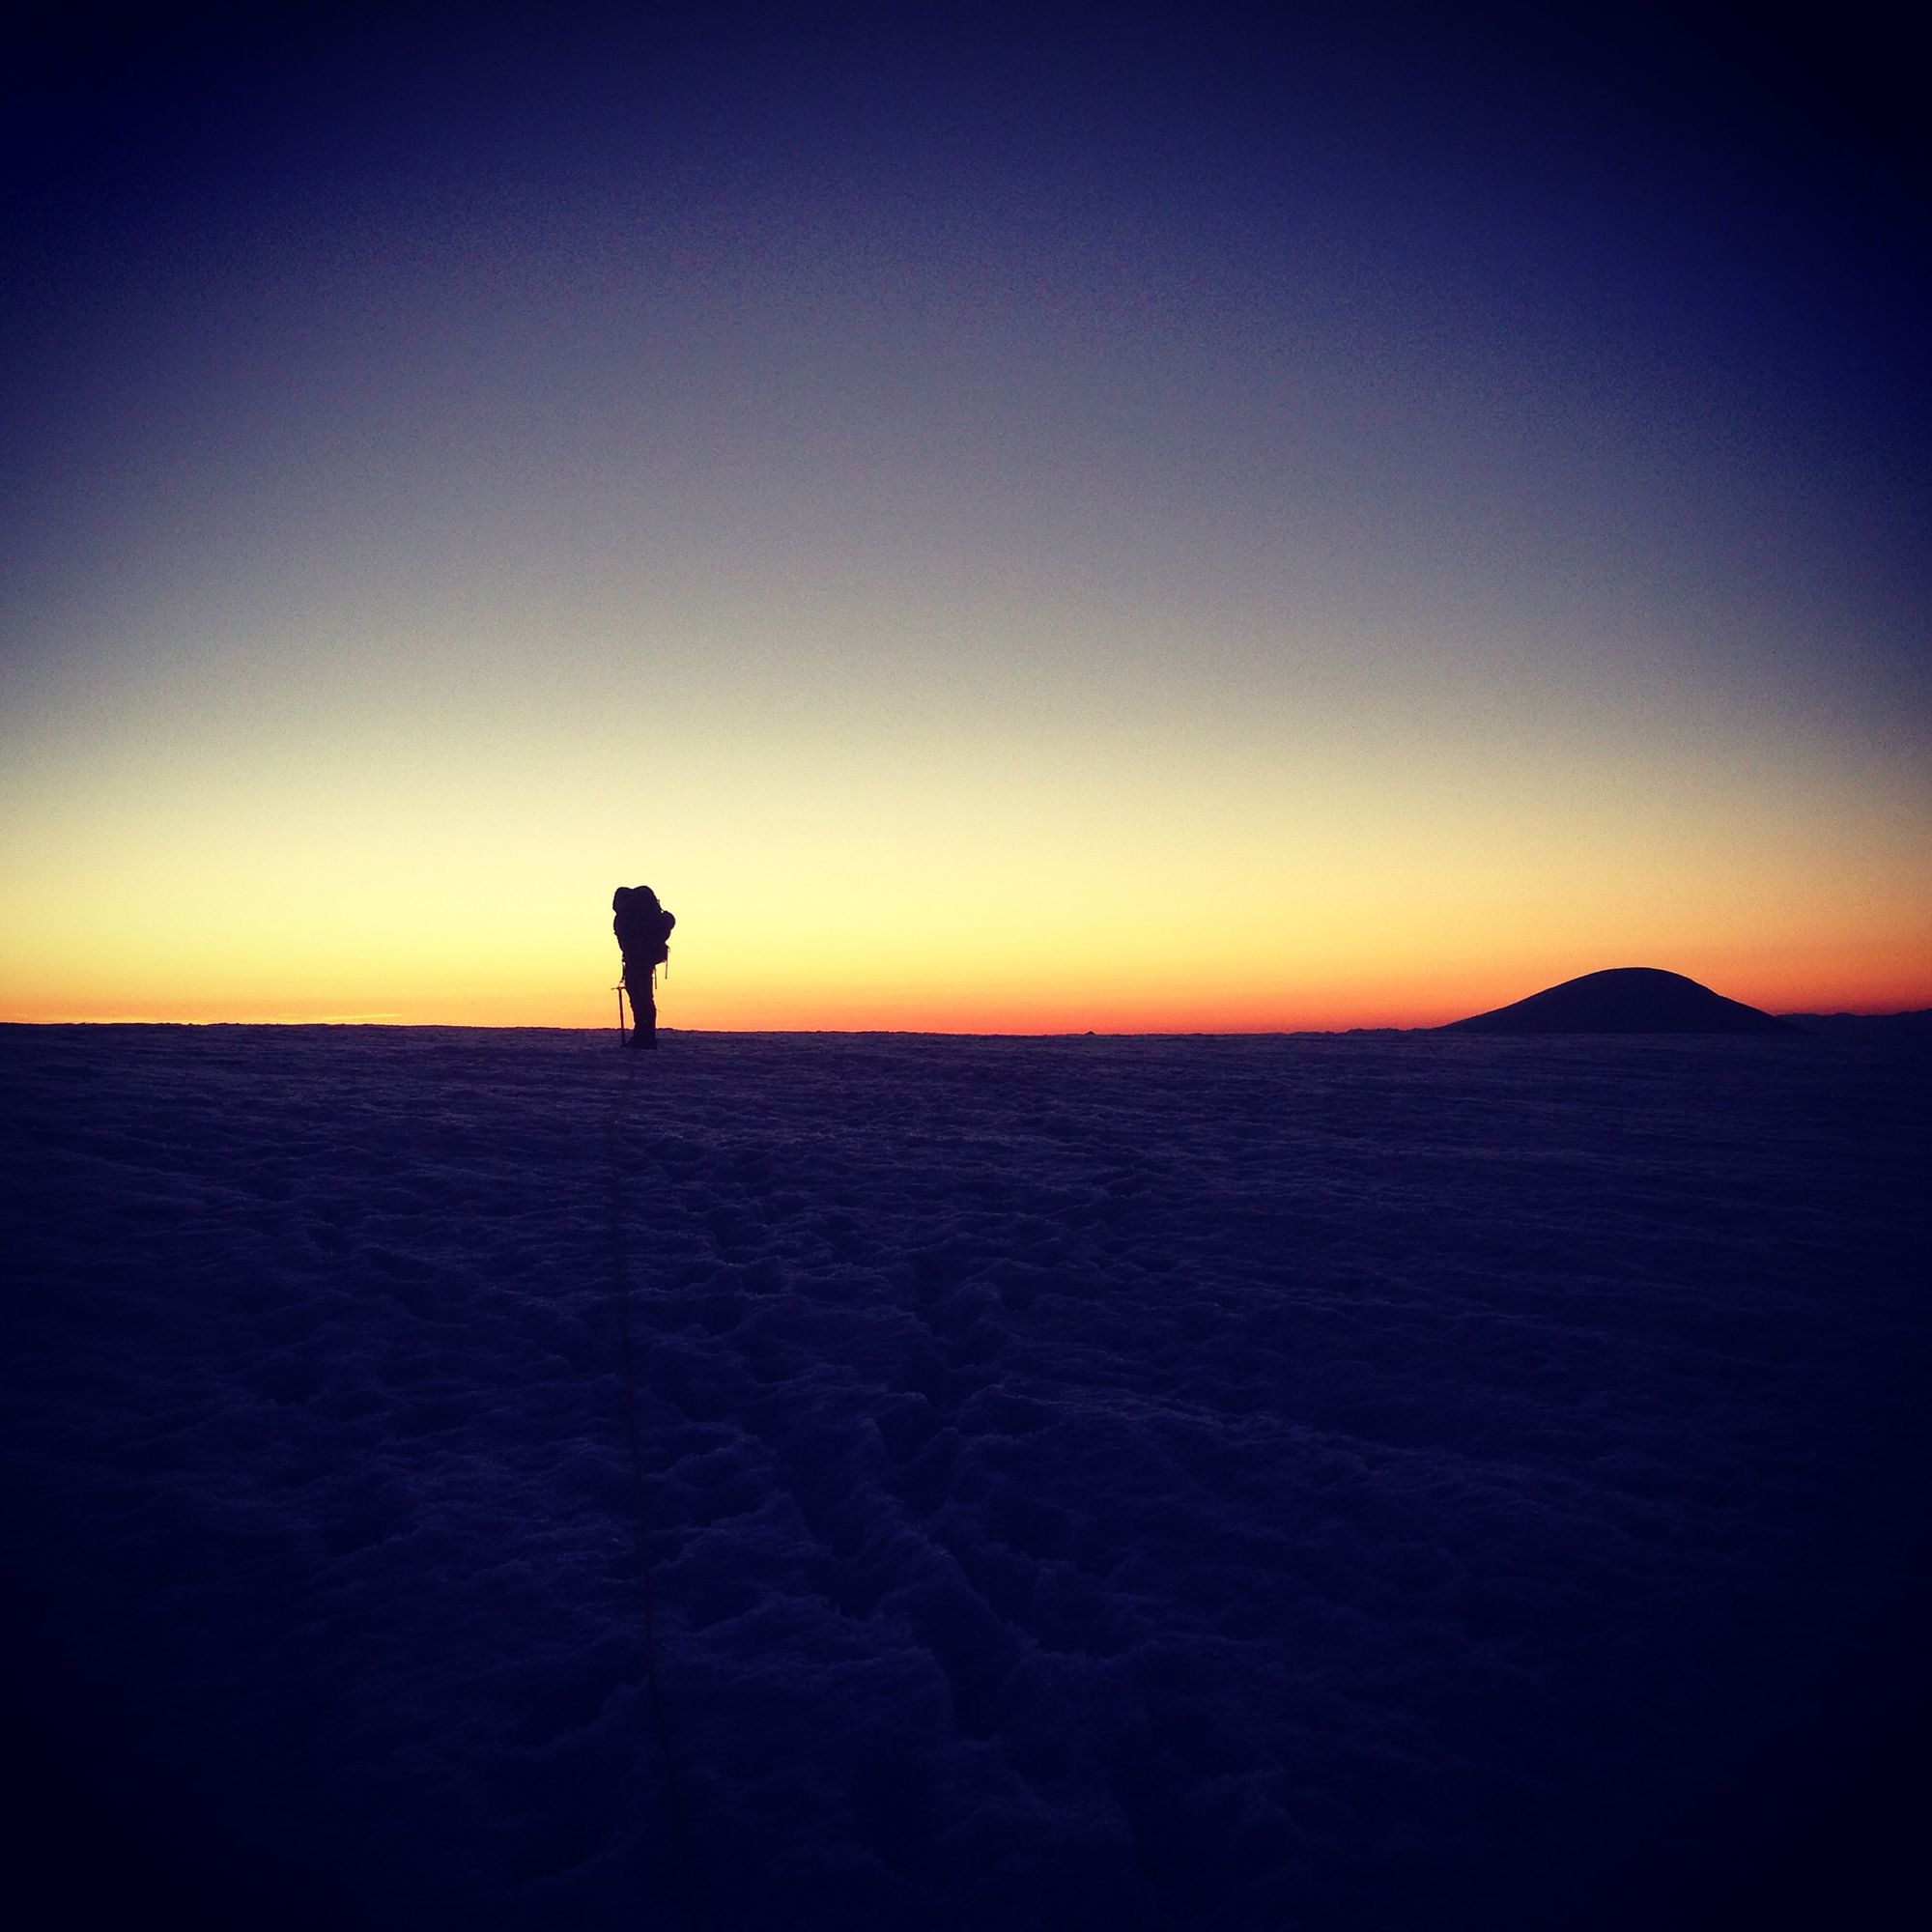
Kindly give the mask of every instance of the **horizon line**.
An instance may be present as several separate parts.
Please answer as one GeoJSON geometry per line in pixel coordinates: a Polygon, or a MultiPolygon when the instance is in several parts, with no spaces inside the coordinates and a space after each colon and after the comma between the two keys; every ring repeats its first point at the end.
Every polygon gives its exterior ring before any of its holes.
{"type": "MultiPolygon", "coordinates": [[[[657,1033],[709,1037],[770,1036],[1015,1039],[1341,1037],[1446,1031],[1458,1023],[1452,1022],[1360,1024],[1348,1027],[1310,1026],[1014,1029],[864,1026],[673,1027],[660,1023],[657,1033]]],[[[570,1033],[585,1035],[617,1034],[609,1024],[582,1026],[536,1022],[414,1021],[383,1017],[320,1017],[188,1019],[131,1016],[41,1019],[0,1018],[0,1028],[41,1029],[133,1027],[193,1029],[220,1028],[570,1033]]],[[[1760,1009],[1780,1019],[1895,1019],[1932,1011],[1930,1007],[1760,1009]]]]}

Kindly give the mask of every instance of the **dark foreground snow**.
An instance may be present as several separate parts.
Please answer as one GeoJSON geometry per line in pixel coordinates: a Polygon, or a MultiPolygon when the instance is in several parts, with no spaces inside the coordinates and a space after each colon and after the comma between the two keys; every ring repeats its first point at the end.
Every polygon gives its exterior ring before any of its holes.
{"type": "Polygon", "coordinates": [[[1828,1922],[1905,1869],[1925,1675],[1918,1655],[1926,1444],[1928,1079],[1925,1042],[668,1036],[657,1057],[620,1055],[609,1035],[423,1030],[2,1029],[6,1530],[16,1889],[59,1885],[72,1911],[185,1904],[205,1923],[682,1925],[668,1779],[645,1691],[618,1293],[628,1287],[666,1719],[684,1791],[701,1922],[710,1927],[1290,1927],[1828,1922]]]}

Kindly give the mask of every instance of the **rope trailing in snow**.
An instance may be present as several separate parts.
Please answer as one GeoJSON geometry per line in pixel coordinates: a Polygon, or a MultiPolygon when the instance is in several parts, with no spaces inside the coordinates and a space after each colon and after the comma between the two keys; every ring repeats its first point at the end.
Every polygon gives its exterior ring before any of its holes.
{"type": "Polygon", "coordinates": [[[698,1932],[699,1918],[683,1786],[667,1721],[657,1659],[649,1515],[640,1443],[639,1406],[630,1312],[629,1266],[616,1136],[617,1115],[627,1111],[637,1070],[637,1058],[629,1055],[625,1080],[604,1122],[612,1286],[618,1316],[632,1488],[641,1563],[642,1638],[649,1700],[667,1780],[686,1921],[691,1932],[698,1932]]]}

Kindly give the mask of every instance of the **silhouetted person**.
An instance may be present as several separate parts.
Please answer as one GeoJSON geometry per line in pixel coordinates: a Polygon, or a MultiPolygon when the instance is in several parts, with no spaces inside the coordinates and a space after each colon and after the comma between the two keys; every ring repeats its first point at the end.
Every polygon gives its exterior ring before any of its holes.
{"type": "Polygon", "coordinates": [[[634,1028],[628,1043],[634,1048],[656,1048],[656,1019],[654,982],[656,965],[668,959],[668,939],[675,923],[674,916],[663,908],[651,888],[617,888],[613,897],[613,929],[623,955],[623,982],[631,1001],[634,1028]]]}

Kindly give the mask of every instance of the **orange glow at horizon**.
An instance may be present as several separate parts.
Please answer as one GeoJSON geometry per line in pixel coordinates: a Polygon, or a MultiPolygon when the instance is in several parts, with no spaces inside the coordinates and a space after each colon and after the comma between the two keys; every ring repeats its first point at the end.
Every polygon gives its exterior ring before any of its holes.
{"type": "MultiPolygon", "coordinates": [[[[1652,964],[1687,974],[1727,996],[1772,1011],[1891,1011],[1932,1007],[1932,932],[1852,947],[1795,945],[1763,949],[1713,942],[1673,947],[1571,941],[1495,957],[1359,961],[1351,973],[1333,960],[1282,960],[1261,973],[1233,959],[1165,953],[1149,971],[1030,955],[1022,934],[1008,959],[980,958],[962,980],[915,962],[851,957],[841,978],[824,958],[806,971],[773,960],[769,971],[696,937],[674,945],[671,970],[657,989],[661,1026],[685,1030],[1063,1034],[1237,1034],[1434,1026],[1498,1006],[1605,965],[1652,964]]],[[[106,1022],[354,1024],[614,1028],[617,951],[595,942],[572,947],[550,973],[526,968],[506,982],[454,965],[444,984],[419,959],[406,975],[384,976],[378,964],[276,985],[274,974],[118,987],[109,972],[84,971],[57,990],[10,989],[0,1020],[29,1023],[106,1022]]]]}

